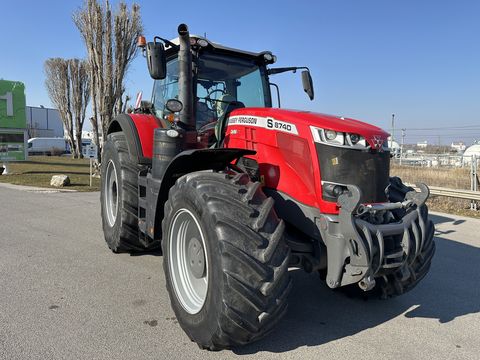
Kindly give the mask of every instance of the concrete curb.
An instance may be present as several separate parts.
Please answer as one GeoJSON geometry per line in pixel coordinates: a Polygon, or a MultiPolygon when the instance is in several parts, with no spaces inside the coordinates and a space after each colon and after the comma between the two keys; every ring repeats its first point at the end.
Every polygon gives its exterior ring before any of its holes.
{"type": "Polygon", "coordinates": [[[4,183],[0,182],[0,188],[4,188],[16,190],[21,191],[31,192],[44,193],[48,193],[69,192],[79,192],[76,190],[70,189],[52,188],[48,188],[36,187],[20,185],[16,185],[8,183],[4,183]]]}

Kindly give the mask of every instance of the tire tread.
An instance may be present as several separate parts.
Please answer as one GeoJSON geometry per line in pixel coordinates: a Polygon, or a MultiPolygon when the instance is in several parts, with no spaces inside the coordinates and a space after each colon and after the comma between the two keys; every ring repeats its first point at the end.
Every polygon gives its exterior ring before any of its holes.
{"type": "MultiPolygon", "coordinates": [[[[177,180],[176,184],[170,191],[169,199],[165,205],[165,215],[163,228],[167,228],[166,219],[170,218],[173,210],[172,199],[185,191],[185,187],[191,187],[202,201],[214,220],[214,227],[219,243],[224,281],[221,289],[223,305],[218,321],[217,328],[208,342],[197,342],[201,349],[218,350],[246,344],[262,337],[268,333],[286,312],[288,295],[291,285],[288,270],[290,251],[283,237],[285,225],[276,215],[273,206],[273,199],[266,197],[259,183],[250,181],[248,175],[244,174],[229,175],[224,173],[206,172],[198,172],[185,175],[177,180]]],[[[168,286],[170,297],[176,296],[168,286]]],[[[184,328],[188,335],[193,338],[188,328],[184,328]]],[[[167,253],[167,249],[163,248],[163,254],[167,253]]]]}

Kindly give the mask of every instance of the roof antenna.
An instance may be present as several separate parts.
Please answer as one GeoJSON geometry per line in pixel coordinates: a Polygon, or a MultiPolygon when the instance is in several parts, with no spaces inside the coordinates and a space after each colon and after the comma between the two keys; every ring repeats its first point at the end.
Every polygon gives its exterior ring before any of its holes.
{"type": "Polygon", "coordinates": [[[206,40],[207,36],[206,32],[204,32],[204,33],[204,37],[206,40]]]}

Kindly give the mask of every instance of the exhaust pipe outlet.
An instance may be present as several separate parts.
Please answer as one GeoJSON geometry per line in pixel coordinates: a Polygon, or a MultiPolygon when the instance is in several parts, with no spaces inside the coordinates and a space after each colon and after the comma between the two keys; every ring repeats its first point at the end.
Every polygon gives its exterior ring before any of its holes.
{"type": "Polygon", "coordinates": [[[192,57],[190,49],[190,40],[188,26],[185,24],[180,24],[178,27],[179,40],[180,46],[178,58],[179,66],[179,100],[183,103],[183,108],[179,115],[179,121],[183,123],[188,129],[195,129],[195,120],[193,116],[193,102],[192,73],[192,57]]]}
{"type": "Polygon", "coordinates": [[[187,25],[182,23],[178,27],[178,34],[181,36],[187,35],[188,37],[189,33],[188,27],[187,25]]]}

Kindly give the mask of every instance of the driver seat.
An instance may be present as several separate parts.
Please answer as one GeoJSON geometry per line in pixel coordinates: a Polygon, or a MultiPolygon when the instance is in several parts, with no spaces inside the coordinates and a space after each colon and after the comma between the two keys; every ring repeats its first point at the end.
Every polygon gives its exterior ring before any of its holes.
{"type": "Polygon", "coordinates": [[[218,100],[216,105],[217,117],[217,124],[215,127],[215,136],[217,140],[216,146],[219,147],[224,139],[226,125],[226,121],[231,111],[241,108],[245,108],[245,106],[242,102],[236,101],[236,98],[229,94],[223,94],[218,100]]]}
{"type": "Polygon", "coordinates": [[[227,107],[233,102],[236,102],[236,98],[231,95],[227,93],[222,95],[221,95],[219,99],[216,102],[216,107],[217,117],[219,120],[225,115],[227,111],[227,107]]]}

